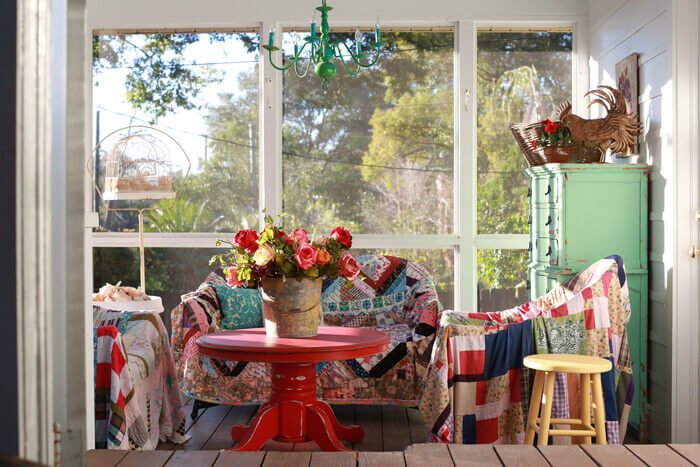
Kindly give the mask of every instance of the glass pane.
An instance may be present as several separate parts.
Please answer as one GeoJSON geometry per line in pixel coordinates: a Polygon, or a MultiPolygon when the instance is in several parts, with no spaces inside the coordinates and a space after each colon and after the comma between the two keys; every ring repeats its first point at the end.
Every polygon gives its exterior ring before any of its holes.
{"type": "Polygon", "coordinates": [[[477,173],[478,233],[491,234],[497,233],[511,234],[528,232],[528,212],[527,179],[523,172],[527,166],[509,128],[510,123],[529,123],[553,117],[560,103],[572,98],[572,33],[478,32],[477,37],[477,83],[478,87],[477,112],[477,173]]]}
{"type": "MultiPolygon", "coordinates": [[[[170,310],[179,304],[181,295],[196,290],[214,267],[209,265],[209,258],[221,250],[215,249],[181,248],[145,248],[146,290],[148,294],[162,297],[165,312],[160,315],[169,329],[170,310]]],[[[137,248],[93,248],[93,288],[95,292],[105,283],[116,284],[121,281],[121,285],[138,287],[140,282],[139,275],[139,254],[137,248]]]]}
{"type": "Polygon", "coordinates": [[[406,259],[413,261],[424,267],[431,276],[436,285],[440,301],[445,309],[454,309],[454,264],[455,258],[454,251],[449,249],[354,249],[350,252],[355,255],[367,254],[384,255],[388,255],[406,259]]]}
{"type": "MultiPolygon", "coordinates": [[[[296,224],[326,231],[343,224],[354,233],[401,233],[440,234],[453,232],[454,132],[453,119],[453,32],[412,32],[408,33],[386,33],[381,38],[389,44],[374,67],[360,70],[358,77],[349,76],[337,61],[337,73],[330,80],[330,89],[323,91],[320,80],[311,70],[307,78],[298,78],[292,70],[285,72],[283,90],[283,207],[296,224]]],[[[284,33],[284,53],[293,53],[294,33],[284,33]]],[[[353,34],[339,33],[333,35],[335,40],[343,40],[354,50],[353,34]]],[[[364,33],[364,50],[370,50],[369,43],[374,34],[364,33]]]]}
{"type": "MultiPolygon", "coordinates": [[[[257,226],[258,198],[258,139],[259,85],[257,57],[258,34],[240,33],[212,34],[182,34],[140,34],[95,36],[93,46],[93,86],[94,144],[117,129],[134,125],[151,125],[169,135],[182,145],[193,165],[188,178],[184,178],[186,165],[183,156],[176,161],[176,189],[181,192],[173,210],[149,212],[146,219],[146,229],[159,232],[232,231],[251,226],[257,226]]],[[[94,204],[100,212],[100,229],[108,231],[128,231],[137,229],[137,213],[133,211],[108,211],[95,190],[94,204]]],[[[109,208],[152,206],[172,206],[169,201],[110,201],[109,208]]],[[[95,158],[99,186],[103,187],[104,159],[111,145],[105,145],[95,158]]]]}
{"type": "Polygon", "coordinates": [[[503,249],[501,250],[479,250],[477,257],[478,281],[478,308],[480,312],[502,311],[519,305],[528,301],[527,280],[527,264],[529,260],[529,250],[509,250],[503,249]]]}

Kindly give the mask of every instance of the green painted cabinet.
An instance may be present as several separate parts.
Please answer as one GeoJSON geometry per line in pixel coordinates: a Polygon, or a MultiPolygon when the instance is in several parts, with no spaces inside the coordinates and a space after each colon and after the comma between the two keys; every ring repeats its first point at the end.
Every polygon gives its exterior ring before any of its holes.
{"type": "Polygon", "coordinates": [[[528,266],[529,291],[531,299],[542,295],[597,260],[615,254],[623,258],[627,273],[632,316],[627,328],[634,373],[635,393],[630,419],[643,437],[646,417],[648,269],[647,264],[647,228],[648,170],[645,164],[548,164],[525,170],[530,182],[530,262],[528,266]]]}

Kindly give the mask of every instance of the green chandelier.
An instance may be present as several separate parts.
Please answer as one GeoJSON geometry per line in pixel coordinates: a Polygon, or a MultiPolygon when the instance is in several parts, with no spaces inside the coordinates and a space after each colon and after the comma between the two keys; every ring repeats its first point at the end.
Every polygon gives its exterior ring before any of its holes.
{"type": "Polygon", "coordinates": [[[335,41],[331,40],[328,22],[328,12],[333,8],[326,5],[326,0],[322,0],[322,6],[315,8],[321,14],[321,24],[320,37],[317,33],[315,19],[311,20],[310,35],[304,38],[301,48],[298,43],[294,43],[294,56],[288,59],[289,63],[285,66],[277,66],[272,59],[272,53],[281,49],[273,44],[276,31],[275,25],[270,30],[268,44],[262,47],[267,50],[270,63],[276,70],[285,71],[293,67],[296,75],[300,78],[306,77],[313,62],[315,64],[314,73],[322,79],[322,86],[325,91],[331,86],[329,79],[336,74],[336,65],[332,62],[336,60],[341,62],[346,72],[353,76],[357,75],[362,68],[368,68],[377,63],[380,50],[386,43],[381,41],[381,33],[378,22],[375,26],[375,41],[370,44],[372,48],[376,50],[376,57],[368,63],[363,63],[363,59],[368,56],[362,50],[361,40],[362,35],[358,27],[355,32],[355,51],[354,53],[343,40],[335,41]],[[349,67],[344,58],[343,47],[356,66],[354,70],[349,67]],[[308,56],[301,56],[307,46],[311,48],[308,56]],[[305,68],[302,62],[307,62],[305,68]]]}

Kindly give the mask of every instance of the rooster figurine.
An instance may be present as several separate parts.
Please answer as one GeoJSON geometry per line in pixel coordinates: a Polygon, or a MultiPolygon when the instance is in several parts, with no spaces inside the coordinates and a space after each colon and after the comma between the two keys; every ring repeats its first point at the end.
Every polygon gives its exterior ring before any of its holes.
{"type": "Polygon", "coordinates": [[[604,155],[609,147],[613,153],[620,153],[627,154],[631,153],[636,145],[636,138],[642,126],[637,122],[637,115],[627,115],[625,98],[619,91],[609,86],[603,85],[588,92],[584,96],[592,95],[597,97],[589,103],[589,107],[596,103],[602,105],[608,113],[605,117],[596,119],[585,119],[571,113],[571,105],[568,101],[560,105],[558,119],[569,129],[573,141],[586,147],[594,147],[604,155]]]}

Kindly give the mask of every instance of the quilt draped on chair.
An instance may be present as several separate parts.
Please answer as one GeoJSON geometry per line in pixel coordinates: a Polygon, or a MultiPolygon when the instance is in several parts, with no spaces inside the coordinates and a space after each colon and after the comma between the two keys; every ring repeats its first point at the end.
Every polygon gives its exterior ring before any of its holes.
{"type": "MultiPolygon", "coordinates": [[[[625,327],[630,318],[630,303],[624,267],[619,256],[597,262],[543,297],[513,309],[491,313],[465,313],[446,311],[442,316],[419,407],[430,433],[430,441],[456,443],[522,443],[531,389],[531,373],[522,366],[524,356],[539,353],[560,353],[590,355],[609,359],[613,364],[612,370],[602,375],[608,443],[619,443],[626,427],[626,417],[633,392],[632,367],[625,327]]],[[[552,416],[558,418],[569,418],[569,390],[566,375],[557,375],[552,416]]]]}

